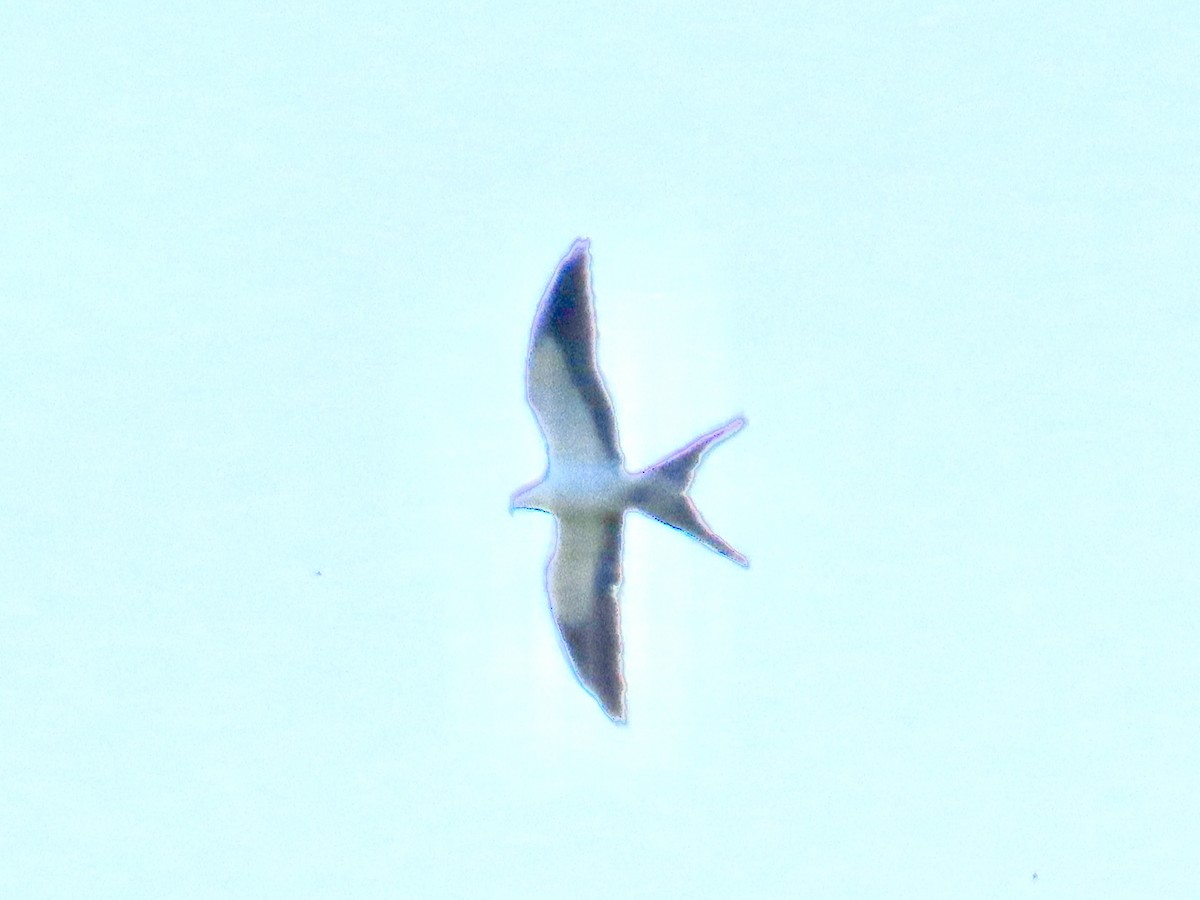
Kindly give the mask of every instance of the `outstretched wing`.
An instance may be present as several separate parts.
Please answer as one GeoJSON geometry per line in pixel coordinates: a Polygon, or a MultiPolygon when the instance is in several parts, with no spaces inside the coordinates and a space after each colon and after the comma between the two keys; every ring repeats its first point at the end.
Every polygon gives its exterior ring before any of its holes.
{"type": "Polygon", "coordinates": [[[618,466],[622,461],[613,409],[597,365],[595,345],[596,333],[589,274],[589,241],[578,239],[559,265],[542,298],[532,330],[527,369],[527,396],[544,436],[551,464],[562,462],[578,464],[618,466]]]}
{"type": "Polygon", "coordinates": [[[556,516],[556,544],[547,569],[547,584],[553,615],[566,652],[581,683],[598,701],[610,718],[623,723],[625,716],[625,689],[622,668],[617,592],[621,578],[622,516],[556,516]]]}

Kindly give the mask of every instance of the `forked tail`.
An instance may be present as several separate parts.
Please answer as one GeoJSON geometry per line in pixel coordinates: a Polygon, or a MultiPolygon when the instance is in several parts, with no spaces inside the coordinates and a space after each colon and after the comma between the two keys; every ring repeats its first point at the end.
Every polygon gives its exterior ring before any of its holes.
{"type": "Polygon", "coordinates": [[[695,440],[661,461],[639,473],[638,487],[634,499],[639,510],[663,523],[686,533],[715,551],[744,567],[748,567],[748,560],[707,526],[687,493],[700,462],[709,449],[739,431],[745,424],[745,420],[739,417],[695,440]]]}

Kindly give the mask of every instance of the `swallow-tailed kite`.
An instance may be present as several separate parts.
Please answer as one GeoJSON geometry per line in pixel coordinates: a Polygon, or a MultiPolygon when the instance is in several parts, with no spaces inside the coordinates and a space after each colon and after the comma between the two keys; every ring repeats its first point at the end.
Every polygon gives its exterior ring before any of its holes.
{"type": "Polygon", "coordinates": [[[514,493],[509,507],[551,512],[556,521],[556,542],[545,572],[552,613],[565,651],[582,685],[592,694],[612,720],[624,723],[626,712],[617,593],[621,578],[622,520],[627,509],[635,509],[685,533],[744,567],[748,561],[707,526],[686,493],[701,459],[710,448],[745,426],[741,416],[698,438],[651,467],[635,473],[625,471],[612,405],[597,365],[595,324],[589,272],[589,241],[580,238],[560,262],[542,298],[533,324],[527,362],[527,397],[542,432],[549,460],[544,478],[514,493]]]}

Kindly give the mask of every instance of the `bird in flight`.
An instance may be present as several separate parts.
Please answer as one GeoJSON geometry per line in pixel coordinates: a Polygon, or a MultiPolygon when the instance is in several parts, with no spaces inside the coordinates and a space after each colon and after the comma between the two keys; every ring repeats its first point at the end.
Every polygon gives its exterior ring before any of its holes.
{"type": "Polygon", "coordinates": [[[597,364],[595,322],[590,281],[589,240],[579,238],[561,260],[541,300],[532,329],[526,368],[527,398],[542,432],[549,462],[543,478],[514,492],[509,509],[534,509],[552,514],[556,524],[556,541],[545,571],[551,609],[565,652],[579,680],[614,722],[625,723],[626,712],[617,593],[621,579],[621,550],[624,513],[632,508],[683,532],[745,568],[749,561],[708,527],[686,493],[704,453],[745,426],[743,417],[737,417],[642,471],[628,472],[620,449],[614,411],[597,364]]]}

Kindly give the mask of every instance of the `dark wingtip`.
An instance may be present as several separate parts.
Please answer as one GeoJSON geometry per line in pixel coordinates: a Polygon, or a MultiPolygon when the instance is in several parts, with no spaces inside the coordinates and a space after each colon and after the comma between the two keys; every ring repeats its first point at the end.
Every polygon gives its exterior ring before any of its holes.
{"type": "Polygon", "coordinates": [[[581,260],[588,261],[590,252],[590,239],[585,237],[580,237],[575,240],[566,254],[563,259],[563,263],[574,262],[581,260]]]}
{"type": "Polygon", "coordinates": [[[623,700],[618,707],[613,708],[602,702],[601,704],[606,714],[614,724],[623,726],[628,724],[626,711],[623,700]]]}
{"type": "Polygon", "coordinates": [[[560,259],[554,276],[551,280],[542,303],[543,308],[547,301],[557,293],[572,284],[572,279],[578,279],[582,271],[583,281],[577,283],[584,291],[588,290],[584,286],[587,282],[591,263],[590,258],[590,241],[586,238],[578,238],[573,243],[565,255],[560,259]]]}
{"type": "Polygon", "coordinates": [[[622,677],[615,684],[587,686],[588,690],[596,700],[606,715],[616,724],[626,724],[625,684],[622,677]]]}

